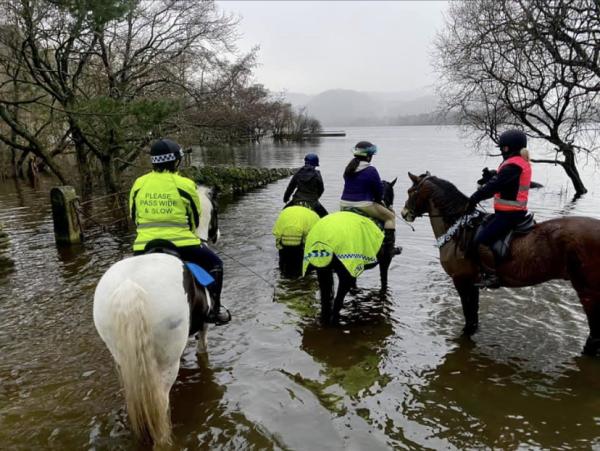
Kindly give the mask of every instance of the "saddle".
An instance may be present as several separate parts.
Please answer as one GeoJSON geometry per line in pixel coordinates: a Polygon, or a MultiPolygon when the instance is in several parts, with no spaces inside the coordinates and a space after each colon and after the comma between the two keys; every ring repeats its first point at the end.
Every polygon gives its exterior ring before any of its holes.
{"type": "Polygon", "coordinates": [[[367,218],[371,220],[377,225],[379,229],[383,231],[384,229],[384,222],[367,214],[367,213],[358,208],[354,207],[342,207],[341,206],[340,211],[345,211],[354,213],[362,216],[367,218]]]}
{"type": "Polygon", "coordinates": [[[207,301],[205,293],[205,288],[215,282],[214,278],[205,270],[195,263],[183,261],[179,252],[178,248],[170,241],[162,239],[157,239],[149,242],[145,247],[143,254],[162,253],[174,256],[182,260],[184,264],[184,289],[188,298],[188,304],[190,308],[190,328],[189,335],[192,335],[200,329],[209,312],[211,307],[207,301]]]}
{"type": "MultiPolygon", "coordinates": [[[[532,214],[528,213],[521,222],[516,225],[505,237],[496,241],[491,247],[491,249],[495,257],[497,262],[502,261],[508,254],[512,240],[515,234],[524,235],[531,231],[534,227],[536,223],[532,214]]],[[[486,225],[487,221],[484,221],[477,229],[476,233],[486,225]]],[[[487,219],[491,218],[491,216],[487,219]]]]}

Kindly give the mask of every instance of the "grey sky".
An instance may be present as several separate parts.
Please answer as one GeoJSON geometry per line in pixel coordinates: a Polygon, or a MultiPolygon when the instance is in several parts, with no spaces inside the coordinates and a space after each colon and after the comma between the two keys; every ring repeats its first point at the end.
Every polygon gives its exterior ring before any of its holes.
{"type": "Polygon", "coordinates": [[[260,45],[259,66],[256,71],[257,80],[273,91],[283,90],[313,94],[330,88],[341,88],[368,91],[400,91],[409,90],[433,83],[434,78],[430,64],[431,44],[437,30],[441,29],[446,2],[428,1],[404,2],[384,1],[218,1],[224,11],[237,13],[242,18],[239,29],[242,35],[238,45],[241,50],[248,50],[254,45],[260,45]]]}

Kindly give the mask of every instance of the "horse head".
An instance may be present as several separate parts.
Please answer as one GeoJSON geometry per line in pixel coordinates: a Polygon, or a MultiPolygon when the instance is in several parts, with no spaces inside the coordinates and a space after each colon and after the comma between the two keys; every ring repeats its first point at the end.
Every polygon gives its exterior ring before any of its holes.
{"type": "Polygon", "coordinates": [[[409,222],[413,222],[418,217],[428,212],[429,206],[429,196],[430,194],[427,186],[424,186],[424,183],[431,175],[428,170],[425,174],[418,176],[408,172],[409,177],[413,183],[407,192],[408,196],[401,214],[402,218],[409,222]]]}
{"type": "Polygon", "coordinates": [[[408,190],[408,198],[401,213],[402,217],[408,222],[412,222],[418,217],[422,216],[427,213],[431,214],[434,208],[436,216],[441,216],[448,220],[456,219],[464,214],[466,210],[468,202],[468,198],[455,187],[452,183],[434,176],[433,177],[428,171],[424,174],[417,176],[409,172],[408,174],[413,184],[408,190]]]}
{"type": "Polygon", "coordinates": [[[199,185],[197,190],[202,210],[200,216],[200,223],[196,231],[199,238],[203,241],[208,241],[215,244],[218,241],[220,234],[218,227],[218,209],[217,196],[218,194],[216,189],[202,185],[199,185]]]}
{"type": "Polygon", "coordinates": [[[387,208],[391,208],[393,204],[394,200],[394,186],[397,182],[397,178],[390,182],[386,181],[382,181],[383,187],[383,192],[382,199],[383,203],[387,208]]]}

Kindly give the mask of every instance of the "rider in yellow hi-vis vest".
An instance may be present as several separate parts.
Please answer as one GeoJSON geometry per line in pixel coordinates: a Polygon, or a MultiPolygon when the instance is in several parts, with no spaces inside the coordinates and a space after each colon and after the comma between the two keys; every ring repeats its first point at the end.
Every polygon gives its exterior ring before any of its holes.
{"type": "Polygon", "coordinates": [[[199,224],[201,208],[195,182],[176,173],[183,154],[180,145],[169,139],[160,139],[152,145],[150,152],[154,171],[140,177],[135,181],[130,193],[129,203],[131,216],[137,227],[137,235],[133,245],[134,255],[142,254],[150,241],[160,239],[169,241],[176,246],[182,260],[197,264],[209,272],[215,281],[207,287],[210,291],[214,306],[207,321],[225,325],[232,318],[227,309],[221,307],[220,299],[223,279],[223,263],[216,254],[201,242],[195,231],[199,224]]]}

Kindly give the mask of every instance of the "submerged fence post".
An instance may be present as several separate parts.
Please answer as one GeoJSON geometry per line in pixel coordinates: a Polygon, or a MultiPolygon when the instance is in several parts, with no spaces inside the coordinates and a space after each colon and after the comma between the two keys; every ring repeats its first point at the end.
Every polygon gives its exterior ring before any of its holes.
{"type": "Polygon", "coordinates": [[[72,244],[81,243],[82,239],[82,232],[75,207],[75,203],[77,199],[77,195],[75,189],[71,186],[59,186],[51,189],[50,196],[52,209],[55,239],[57,244],[72,244]]]}

